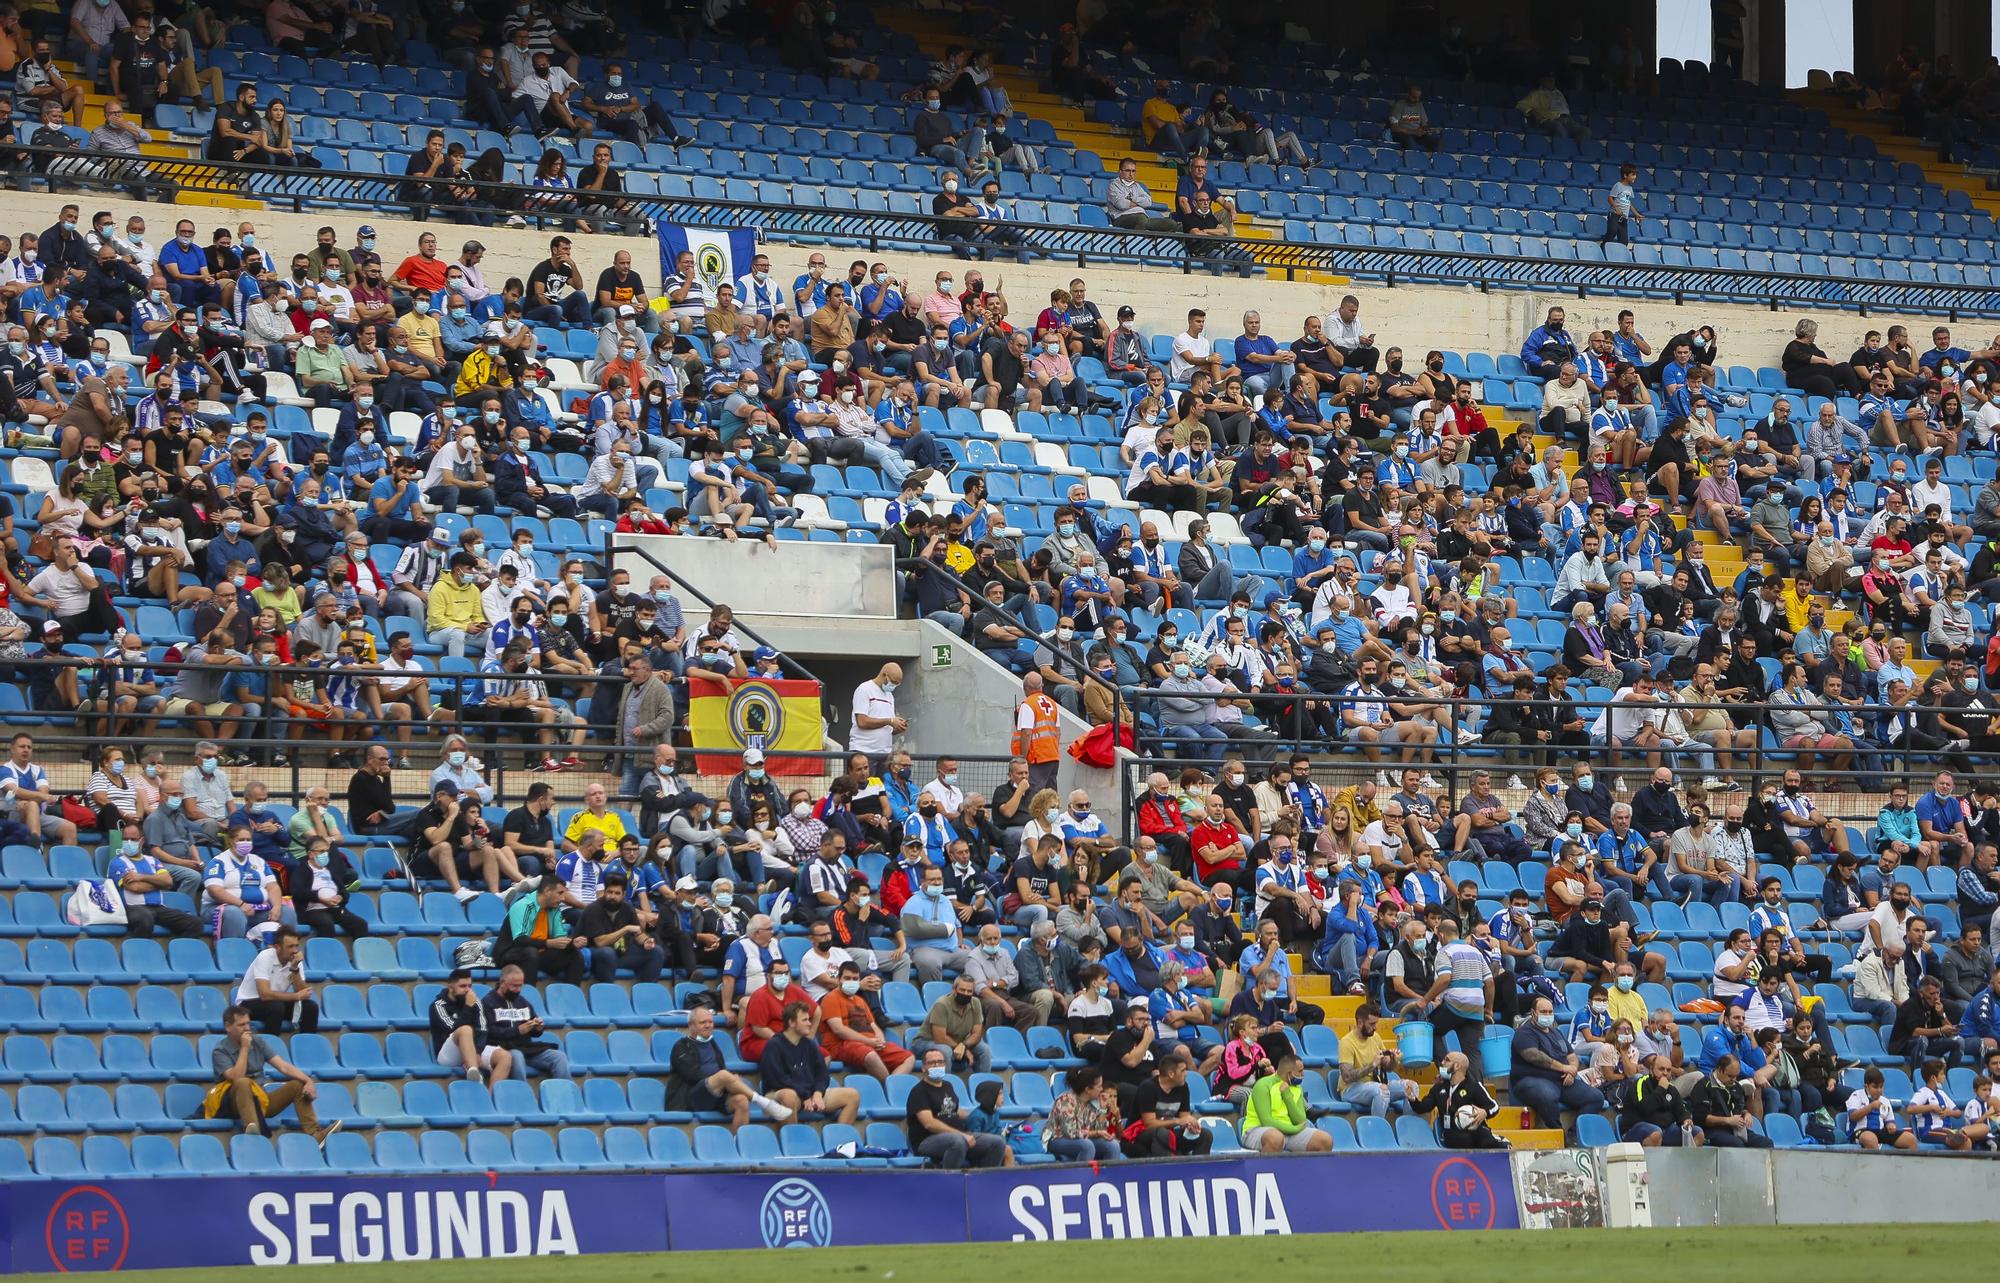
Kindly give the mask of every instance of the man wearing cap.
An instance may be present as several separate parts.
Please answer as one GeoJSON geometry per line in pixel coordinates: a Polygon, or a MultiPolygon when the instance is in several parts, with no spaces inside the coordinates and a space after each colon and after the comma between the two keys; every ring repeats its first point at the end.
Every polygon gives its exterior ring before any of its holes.
{"type": "Polygon", "coordinates": [[[479,344],[463,358],[454,388],[455,397],[461,399],[486,396],[512,387],[515,383],[505,355],[506,326],[502,320],[492,320],[487,323],[480,336],[479,344]]]}
{"type": "Polygon", "coordinates": [[[294,373],[301,391],[312,398],[319,407],[330,408],[350,395],[352,388],[351,368],[336,341],[334,325],[324,316],[317,316],[312,320],[295,356],[294,373]]]}
{"type": "Polygon", "coordinates": [[[456,783],[446,778],[435,784],[432,801],[418,815],[412,865],[419,876],[428,876],[433,869],[460,903],[473,899],[478,893],[460,881],[465,876],[479,875],[497,895],[504,888],[494,848],[488,843],[486,826],[479,814],[478,799],[463,799],[456,783]]]}
{"type": "MultiPolygon", "coordinates": [[[[742,756],[742,768],[730,781],[727,792],[729,806],[740,825],[748,825],[757,806],[761,805],[767,808],[774,819],[784,814],[783,794],[765,769],[765,756],[762,750],[754,747],[745,750],[742,756]]],[[[767,648],[759,648],[759,656],[767,648]]]]}

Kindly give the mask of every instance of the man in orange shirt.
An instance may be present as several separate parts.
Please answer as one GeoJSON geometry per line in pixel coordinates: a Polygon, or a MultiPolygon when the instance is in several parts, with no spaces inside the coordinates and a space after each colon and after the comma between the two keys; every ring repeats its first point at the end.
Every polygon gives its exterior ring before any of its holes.
{"type": "Polygon", "coordinates": [[[888,1040],[876,1025],[872,1013],[861,993],[860,965],[850,960],[838,965],[838,983],[819,1001],[820,1039],[829,1061],[838,1062],[849,1070],[861,1069],[884,1082],[891,1074],[915,1072],[916,1062],[908,1050],[888,1040]]]}
{"type": "Polygon", "coordinates": [[[448,264],[438,256],[437,238],[433,233],[425,232],[419,237],[417,254],[407,257],[396,269],[390,284],[414,296],[419,293],[434,295],[445,287],[448,264]]]}
{"type": "MultiPolygon", "coordinates": [[[[739,1037],[739,1049],[744,1059],[755,1062],[760,1059],[766,1043],[784,1029],[784,1008],[791,1003],[810,999],[801,993],[792,991],[790,966],[781,958],[774,958],[766,971],[767,983],[752,994],[745,1005],[744,1026],[739,1037]]],[[[815,1033],[818,1018],[815,1014],[815,1033]]]]}

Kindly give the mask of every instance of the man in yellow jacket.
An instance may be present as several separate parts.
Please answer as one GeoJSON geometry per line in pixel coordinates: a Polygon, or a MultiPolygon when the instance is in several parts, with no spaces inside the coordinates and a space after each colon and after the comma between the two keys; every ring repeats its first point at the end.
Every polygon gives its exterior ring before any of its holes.
{"type": "Polygon", "coordinates": [[[1310,1125],[1302,1087],[1303,1066],[1298,1054],[1287,1052],[1279,1058],[1273,1071],[1258,1078],[1245,1105],[1241,1128],[1241,1141],[1249,1151],[1265,1153],[1324,1153],[1332,1150],[1332,1136],[1310,1125]]]}

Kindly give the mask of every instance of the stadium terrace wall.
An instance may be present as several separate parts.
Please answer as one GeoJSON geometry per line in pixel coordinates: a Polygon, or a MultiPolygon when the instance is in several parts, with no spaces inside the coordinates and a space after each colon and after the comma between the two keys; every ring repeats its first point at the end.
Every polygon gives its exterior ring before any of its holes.
{"type": "MultiPolygon", "coordinates": [[[[1109,319],[1119,304],[1131,303],[1147,332],[1179,333],[1189,306],[1209,309],[1213,334],[1234,336],[1244,310],[1260,310],[1268,333],[1285,343],[1298,335],[1306,313],[1329,314],[1349,291],[1362,299],[1362,321],[1387,343],[1413,348],[1412,361],[1427,347],[1464,352],[1513,353],[1551,305],[1566,306],[1572,331],[1611,327],[1627,302],[1638,313],[1639,329],[1655,343],[1705,323],[1717,327],[1725,365],[1775,366],[1798,318],[1812,314],[1823,323],[1822,346],[1838,355],[1854,348],[1865,330],[1907,323],[1920,347],[1937,317],[1877,313],[1864,320],[1850,311],[1772,311],[1760,306],[1592,296],[1518,290],[1478,290],[1437,285],[1341,286],[1094,264],[1080,273],[1073,262],[1046,260],[1024,266],[1010,263],[978,264],[988,287],[1004,286],[1015,324],[1029,323],[1047,303],[1050,291],[1081,275],[1109,319]]],[[[529,271],[546,256],[551,232],[412,220],[339,209],[300,214],[141,203],[108,191],[66,195],[0,191],[0,231],[11,236],[52,226],[62,205],[75,202],[88,222],[92,210],[111,210],[121,223],[132,212],[143,214],[154,245],[170,239],[175,220],[191,218],[204,246],[215,228],[255,222],[261,246],[287,255],[312,248],[317,227],[333,225],[343,246],[352,247],[355,227],[372,223],[391,271],[426,229],[437,234],[442,258],[455,259],[463,242],[477,238],[487,249],[482,269],[490,288],[529,271]]],[[[947,255],[898,252],[870,255],[844,246],[822,250],[836,276],[857,256],[879,260],[926,292],[938,271],[948,269],[961,284],[972,265],[947,255]]],[[[639,271],[657,287],[659,275],[650,242],[632,237],[570,233],[576,258],[591,274],[609,265],[616,250],[630,250],[639,271]]],[[[765,247],[778,279],[788,283],[804,271],[811,246],[773,243],[765,247]]],[[[1960,336],[1991,337],[1991,321],[1961,321],[1960,336]]]]}
{"type": "Polygon", "coordinates": [[[94,1272],[181,1267],[266,1266],[774,1247],[1286,1234],[1393,1229],[1507,1229],[1519,1224],[1507,1155],[1432,1153],[1122,1164],[1108,1168],[1044,1166],[964,1173],[839,1171],[400,1177],[220,1177],[84,1183],[19,1181],[0,1188],[0,1216],[10,1272],[94,1272]],[[1338,1197],[1335,1191],[1362,1188],[1369,1199],[1338,1197]]]}

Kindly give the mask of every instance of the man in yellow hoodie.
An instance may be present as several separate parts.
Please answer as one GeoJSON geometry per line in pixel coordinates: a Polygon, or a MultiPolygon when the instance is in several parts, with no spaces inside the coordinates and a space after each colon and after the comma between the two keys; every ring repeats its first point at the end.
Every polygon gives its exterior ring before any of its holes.
{"type": "Polygon", "coordinates": [[[470,553],[461,551],[452,557],[449,573],[439,578],[429,590],[426,621],[427,639],[432,644],[445,647],[449,655],[462,658],[469,652],[480,655],[486,648],[489,626],[484,609],[481,589],[472,576],[477,561],[470,553]]]}

